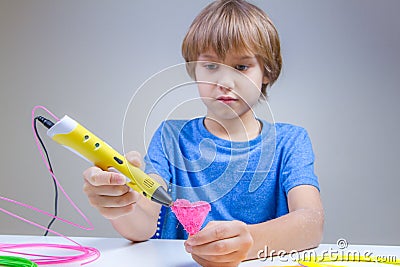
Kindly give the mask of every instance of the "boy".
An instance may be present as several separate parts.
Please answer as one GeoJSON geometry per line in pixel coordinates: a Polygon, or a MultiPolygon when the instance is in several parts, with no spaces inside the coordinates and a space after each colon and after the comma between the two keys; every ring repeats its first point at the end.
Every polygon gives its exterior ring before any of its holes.
{"type": "MultiPolygon", "coordinates": [[[[263,147],[262,142],[268,131],[268,123],[255,118],[252,109],[260,97],[265,96],[267,87],[272,85],[278,78],[281,68],[280,43],[275,27],[263,11],[251,4],[241,0],[221,0],[209,4],[194,20],[183,42],[182,53],[187,62],[199,61],[189,71],[193,78],[201,80],[202,75],[230,67],[241,73],[256,85],[256,90],[250,90],[248,86],[240,86],[240,79],[226,71],[217,76],[215,83],[198,83],[200,96],[207,108],[207,116],[186,121],[165,121],[153,137],[146,156],[146,172],[165,186],[169,182],[173,197],[181,197],[173,185],[200,186],[220,176],[231,177],[231,172],[223,171],[231,168],[230,158],[236,145],[248,144],[246,154],[250,158],[258,158],[257,164],[249,163],[246,169],[254,172],[262,162],[260,154],[263,147]],[[170,161],[169,149],[180,152],[181,157],[189,157],[205,138],[213,141],[216,145],[215,161],[210,166],[194,171],[182,171],[170,161]],[[162,137],[166,134],[176,134],[178,139],[183,140],[166,147],[162,137]]],[[[310,141],[305,129],[287,124],[275,124],[274,156],[270,164],[264,168],[267,174],[260,186],[250,193],[245,179],[240,179],[232,190],[212,199],[212,209],[202,230],[185,241],[185,248],[201,266],[237,266],[242,260],[260,257],[259,251],[266,247],[270,250],[301,250],[317,246],[322,238],[323,222],[323,210],[320,198],[318,182],[313,169],[314,158],[310,141]]],[[[84,172],[84,190],[91,204],[97,208],[104,217],[108,218],[121,235],[133,241],[142,241],[151,238],[156,232],[163,238],[187,238],[186,234],[179,228],[173,214],[163,209],[159,221],[160,205],[153,203],[124,185],[125,177],[93,167],[84,172]],[[158,221],[161,225],[157,228],[158,221]]],[[[141,166],[141,156],[136,152],[130,152],[125,156],[135,166],[141,166]]]]}

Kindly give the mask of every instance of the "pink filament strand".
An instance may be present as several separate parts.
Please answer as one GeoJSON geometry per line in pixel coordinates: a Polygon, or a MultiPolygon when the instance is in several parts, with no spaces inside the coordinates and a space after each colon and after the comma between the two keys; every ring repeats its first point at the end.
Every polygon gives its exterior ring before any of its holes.
{"type": "MultiPolygon", "coordinates": [[[[38,138],[34,129],[34,125],[35,111],[38,109],[42,109],[44,110],[55,119],[58,121],[59,119],[52,113],[44,107],[42,106],[35,106],[32,111],[32,129],[35,139],[36,144],[41,156],[42,160],[45,164],[49,173],[50,173],[57,185],[57,186],[61,191],[68,201],[72,206],[81,216],[90,227],[88,228],[81,226],[77,226],[80,228],[86,230],[93,230],[93,226],[91,222],[77,206],[65,191],[61,185],[58,181],[53,172],[52,172],[48,163],[46,160],[44,153],[42,149],[38,138]]],[[[69,221],[63,221],[67,223],[73,225],[73,223],[69,221]]],[[[49,215],[53,218],[55,216],[49,215]]]]}

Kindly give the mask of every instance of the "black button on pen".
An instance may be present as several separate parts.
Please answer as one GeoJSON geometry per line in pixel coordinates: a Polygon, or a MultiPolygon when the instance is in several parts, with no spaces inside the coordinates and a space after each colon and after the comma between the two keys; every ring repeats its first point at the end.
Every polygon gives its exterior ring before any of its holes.
{"type": "Polygon", "coordinates": [[[123,161],[117,157],[114,157],[114,160],[119,164],[123,164],[123,161]]]}

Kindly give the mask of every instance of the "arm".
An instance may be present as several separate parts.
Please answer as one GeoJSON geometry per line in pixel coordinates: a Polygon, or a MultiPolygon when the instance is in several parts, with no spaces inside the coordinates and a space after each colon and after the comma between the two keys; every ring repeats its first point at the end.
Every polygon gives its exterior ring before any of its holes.
{"type": "Polygon", "coordinates": [[[288,252],[292,250],[300,251],[318,246],[321,241],[323,232],[324,214],[319,192],[314,186],[303,185],[292,188],[288,193],[288,201],[289,213],[281,217],[263,223],[247,226],[254,241],[254,244],[248,254],[247,258],[257,258],[259,250],[264,249],[266,245],[269,251],[274,250],[277,252],[281,250],[288,252]]]}
{"type": "MultiPolygon", "coordinates": [[[[135,241],[143,241],[149,239],[155,233],[157,225],[157,221],[161,206],[149,200],[137,192],[129,188],[125,183],[125,177],[119,173],[104,171],[96,167],[91,167],[84,172],[84,191],[88,197],[90,204],[97,209],[105,218],[109,219],[113,226],[121,235],[130,240],[135,241]]],[[[140,166],[141,162],[139,153],[135,152],[131,152],[126,155],[127,160],[136,166],[140,166]]],[[[156,175],[151,176],[164,186],[165,184],[162,178],[156,175]]]]}
{"type": "Polygon", "coordinates": [[[288,197],[289,213],[276,219],[258,224],[248,225],[238,221],[222,222],[211,222],[201,231],[187,240],[185,244],[187,251],[191,253],[193,258],[203,266],[237,266],[242,260],[249,259],[253,259],[258,257],[258,252],[267,246],[270,253],[273,249],[277,252],[281,250],[288,252],[292,250],[302,250],[314,247],[318,245],[322,238],[323,220],[323,210],[320,198],[319,192],[314,186],[302,185],[289,190],[288,197]]]}

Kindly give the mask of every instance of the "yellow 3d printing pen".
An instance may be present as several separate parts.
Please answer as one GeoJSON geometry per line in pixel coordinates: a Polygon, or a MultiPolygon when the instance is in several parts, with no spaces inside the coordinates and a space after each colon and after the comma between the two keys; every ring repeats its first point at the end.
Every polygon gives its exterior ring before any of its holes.
{"type": "Polygon", "coordinates": [[[136,191],[155,202],[159,203],[166,206],[171,206],[173,202],[170,196],[161,185],[138,168],[129,163],[125,158],[110,146],[88,130],[74,120],[67,116],[64,117],[55,123],[39,115],[38,120],[48,128],[47,135],[60,144],[102,169],[107,170],[113,167],[124,175],[129,178],[127,185],[136,191]]]}

